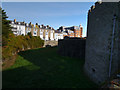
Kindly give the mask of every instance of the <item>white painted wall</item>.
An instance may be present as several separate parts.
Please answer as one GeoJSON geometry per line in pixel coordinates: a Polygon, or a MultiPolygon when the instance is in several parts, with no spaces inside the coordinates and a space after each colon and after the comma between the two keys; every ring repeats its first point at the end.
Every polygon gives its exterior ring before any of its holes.
{"type": "Polygon", "coordinates": [[[55,33],[54,37],[56,38],[54,38],[56,42],[57,41],[60,39],[64,39],[64,37],[62,33],[55,33]]]}
{"type": "Polygon", "coordinates": [[[49,40],[48,35],[48,31],[45,31],[45,40],[49,40]]]}
{"type": "Polygon", "coordinates": [[[57,41],[58,41],[58,33],[55,33],[54,36],[54,40],[57,41]]]}
{"type": "Polygon", "coordinates": [[[20,35],[24,35],[25,37],[25,25],[21,25],[17,24],[19,25],[15,24],[14,23],[13,21],[10,25],[10,26],[14,28],[12,28],[13,34],[17,35],[16,36],[20,35]]]}
{"type": "Polygon", "coordinates": [[[44,40],[43,37],[43,30],[40,30],[40,37],[43,41],[44,40]]]}
{"type": "Polygon", "coordinates": [[[54,37],[54,32],[53,29],[50,33],[50,40],[54,40],[53,35],[54,37]]]}
{"type": "Polygon", "coordinates": [[[20,25],[19,28],[20,28],[20,32],[21,34],[19,35],[24,35],[25,37],[25,26],[24,25],[20,25]]]}
{"type": "Polygon", "coordinates": [[[60,39],[64,39],[63,33],[60,34],[60,39]]]}

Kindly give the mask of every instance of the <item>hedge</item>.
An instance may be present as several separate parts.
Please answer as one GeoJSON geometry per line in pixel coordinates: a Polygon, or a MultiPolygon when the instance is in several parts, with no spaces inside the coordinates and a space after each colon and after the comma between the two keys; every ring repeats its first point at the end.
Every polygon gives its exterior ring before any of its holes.
{"type": "Polygon", "coordinates": [[[2,56],[3,60],[8,59],[12,56],[17,54],[19,52],[25,50],[39,48],[43,47],[44,43],[43,39],[42,41],[40,37],[33,37],[32,35],[32,37],[28,35],[24,36],[14,36],[13,34],[9,34],[9,38],[7,42],[8,42],[6,47],[5,45],[2,49],[2,56]]]}

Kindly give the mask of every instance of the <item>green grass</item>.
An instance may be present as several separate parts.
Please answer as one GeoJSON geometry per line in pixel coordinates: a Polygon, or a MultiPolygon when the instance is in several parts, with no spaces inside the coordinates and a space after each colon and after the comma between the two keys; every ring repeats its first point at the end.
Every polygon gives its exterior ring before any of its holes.
{"type": "Polygon", "coordinates": [[[96,88],[97,86],[97,85],[90,81],[84,74],[83,70],[84,60],[60,56],[56,53],[57,49],[56,47],[54,48],[44,48],[31,50],[20,52],[19,55],[16,60],[15,64],[9,68],[3,71],[3,88],[96,88]]]}

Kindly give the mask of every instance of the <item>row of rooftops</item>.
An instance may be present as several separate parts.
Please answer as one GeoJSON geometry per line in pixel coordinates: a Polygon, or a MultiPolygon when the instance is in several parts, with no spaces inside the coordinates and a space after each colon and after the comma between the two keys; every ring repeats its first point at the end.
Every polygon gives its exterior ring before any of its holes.
{"type": "Polygon", "coordinates": [[[31,23],[25,23],[24,21],[22,22],[17,22],[15,18],[14,21],[10,21],[11,24],[21,25],[25,25],[27,27],[32,27],[30,28],[37,26],[40,28],[47,29],[55,30],[54,29],[54,28],[49,26],[49,25],[44,26],[42,23],[42,25],[38,25],[38,23],[35,24],[35,25],[30,22],[31,23]]]}
{"type": "Polygon", "coordinates": [[[67,27],[63,26],[59,27],[60,28],[56,30],[61,31],[71,30],[73,31],[76,30],[80,30],[81,27],[83,30],[83,26],[80,24],[79,26],[75,26],[67,27]]]}
{"type": "Polygon", "coordinates": [[[37,26],[38,28],[45,29],[55,30],[56,33],[61,33],[61,29],[63,32],[64,28],[66,30],[72,30],[76,29],[83,28],[81,24],[79,25],[81,26],[77,26],[67,27],[63,26],[59,27],[60,28],[56,30],[48,25],[44,26],[42,23],[42,25],[38,25],[38,23],[35,24],[35,25],[30,22],[31,23],[25,23],[24,21],[22,22],[17,22],[15,18],[14,21],[10,21],[11,24],[21,25],[25,25],[25,27],[29,27],[32,28],[37,26]]]}

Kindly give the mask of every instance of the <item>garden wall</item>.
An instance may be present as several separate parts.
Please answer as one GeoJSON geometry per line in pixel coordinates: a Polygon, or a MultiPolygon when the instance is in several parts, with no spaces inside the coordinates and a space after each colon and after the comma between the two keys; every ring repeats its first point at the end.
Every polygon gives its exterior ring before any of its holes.
{"type": "Polygon", "coordinates": [[[51,47],[58,46],[58,41],[44,41],[44,46],[42,47],[50,46],[51,47]]]}
{"type": "Polygon", "coordinates": [[[58,53],[63,56],[67,56],[81,59],[85,59],[85,48],[86,40],[85,39],[75,38],[67,38],[69,39],[59,40],[58,43],[58,53]]]}

